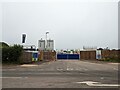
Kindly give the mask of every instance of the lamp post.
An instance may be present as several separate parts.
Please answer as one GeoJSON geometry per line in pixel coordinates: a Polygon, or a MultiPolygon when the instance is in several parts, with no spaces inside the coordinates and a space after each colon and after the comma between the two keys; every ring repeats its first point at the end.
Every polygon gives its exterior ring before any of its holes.
{"type": "Polygon", "coordinates": [[[46,51],[47,49],[47,34],[49,34],[49,32],[46,32],[46,51]]]}

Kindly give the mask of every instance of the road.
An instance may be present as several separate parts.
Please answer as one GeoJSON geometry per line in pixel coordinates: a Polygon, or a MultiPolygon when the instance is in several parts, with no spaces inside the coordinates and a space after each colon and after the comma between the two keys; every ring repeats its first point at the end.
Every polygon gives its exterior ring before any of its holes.
{"type": "Polygon", "coordinates": [[[1,77],[2,79],[2,87],[5,88],[104,88],[102,87],[109,88],[118,88],[118,64],[110,63],[103,63],[86,61],[72,60],[59,60],[57,61],[47,62],[42,64],[36,63],[38,64],[29,64],[13,66],[3,66],[2,73],[3,77],[1,77]]]}

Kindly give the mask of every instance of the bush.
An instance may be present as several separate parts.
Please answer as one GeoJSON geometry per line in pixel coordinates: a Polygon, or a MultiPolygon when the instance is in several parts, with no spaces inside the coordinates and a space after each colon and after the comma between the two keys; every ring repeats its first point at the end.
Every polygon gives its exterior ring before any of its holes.
{"type": "Polygon", "coordinates": [[[22,53],[23,47],[19,45],[15,45],[13,46],[2,48],[2,63],[20,63],[20,62],[19,58],[22,53]]]}
{"type": "Polygon", "coordinates": [[[9,45],[8,44],[4,42],[0,42],[0,48],[9,47],[9,45]]]}
{"type": "Polygon", "coordinates": [[[120,63],[120,59],[118,58],[104,58],[101,60],[108,62],[116,62],[120,63]]]}

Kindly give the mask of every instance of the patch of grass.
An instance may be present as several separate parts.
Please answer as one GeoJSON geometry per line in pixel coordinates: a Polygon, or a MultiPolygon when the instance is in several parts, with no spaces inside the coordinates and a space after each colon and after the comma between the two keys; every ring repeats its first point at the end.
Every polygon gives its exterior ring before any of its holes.
{"type": "Polygon", "coordinates": [[[120,63],[120,59],[115,59],[109,58],[105,58],[103,59],[102,60],[102,61],[109,62],[111,62],[120,63]]]}

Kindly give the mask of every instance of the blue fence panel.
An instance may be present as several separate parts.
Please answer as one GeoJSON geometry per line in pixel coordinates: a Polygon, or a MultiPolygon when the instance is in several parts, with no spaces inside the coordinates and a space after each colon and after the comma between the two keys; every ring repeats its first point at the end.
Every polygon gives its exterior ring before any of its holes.
{"type": "Polygon", "coordinates": [[[67,59],[67,54],[57,54],[57,59],[67,59]]]}
{"type": "Polygon", "coordinates": [[[69,54],[68,57],[68,59],[79,59],[79,54],[69,54]]]}
{"type": "Polygon", "coordinates": [[[75,60],[76,59],[80,59],[80,55],[78,54],[57,54],[57,59],[71,59],[75,60]]]}

